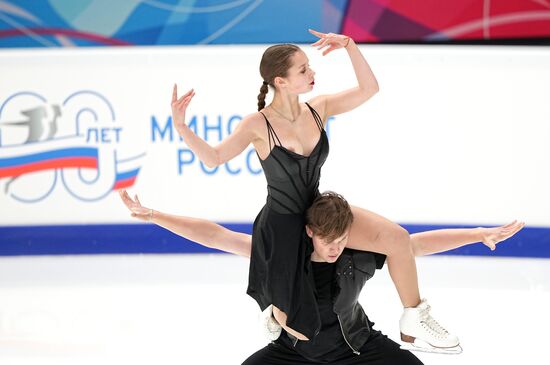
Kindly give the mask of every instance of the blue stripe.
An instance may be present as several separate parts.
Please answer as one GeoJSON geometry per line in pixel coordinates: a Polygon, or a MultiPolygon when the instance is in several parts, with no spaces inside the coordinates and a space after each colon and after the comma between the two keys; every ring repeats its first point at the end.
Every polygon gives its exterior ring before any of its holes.
{"type": "MultiPolygon", "coordinates": [[[[164,229],[152,224],[122,224],[118,225],[75,225],[53,226],[22,226],[0,227],[0,256],[31,255],[92,254],[124,254],[147,253],[202,253],[219,251],[204,247],[182,238],[164,229]]],[[[550,228],[537,228],[527,227],[510,239],[499,244],[496,251],[491,251],[481,243],[467,246],[447,252],[448,255],[498,256],[519,257],[550,258],[550,228]]],[[[464,226],[403,225],[411,233],[429,230],[445,228],[472,228],[464,226]]],[[[228,229],[251,234],[252,224],[223,224],[228,229]]]]}
{"type": "Polygon", "coordinates": [[[97,148],[87,147],[75,147],[73,148],[67,148],[31,154],[23,156],[7,158],[0,158],[0,167],[9,167],[27,164],[45,160],[50,160],[58,158],[73,157],[98,157],[98,153],[97,148]]]}
{"type": "Polygon", "coordinates": [[[128,179],[137,176],[138,172],[139,172],[139,168],[137,169],[122,173],[118,173],[116,176],[116,181],[118,181],[128,179]]]}

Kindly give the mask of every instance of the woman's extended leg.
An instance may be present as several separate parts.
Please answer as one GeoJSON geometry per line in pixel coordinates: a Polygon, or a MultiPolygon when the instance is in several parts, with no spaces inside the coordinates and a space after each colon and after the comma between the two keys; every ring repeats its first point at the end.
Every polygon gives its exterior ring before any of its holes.
{"type": "Polygon", "coordinates": [[[362,208],[351,206],[352,211],[354,218],[350,232],[347,247],[354,249],[381,253],[387,255],[388,270],[398,292],[401,301],[404,307],[416,307],[420,302],[420,297],[416,267],[415,256],[411,245],[409,233],[405,229],[393,222],[377,214],[362,208]]]}
{"type": "Polygon", "coordinates": [[[425,300],[420,300],[417,274],[414,254],[409,233],[398,225],[379,215],[364,209],[352,206],[351,208],[354,218],[350,231],[347,247],[355,249],[382,253],[387,255],[388,269],[404,308],[400,321],[401,339],[406,343],[410,343],[410,349],[433,352],[458,353],[462,351],[457,337],[451,334],[430,316],[430,307],[425,300]]]}

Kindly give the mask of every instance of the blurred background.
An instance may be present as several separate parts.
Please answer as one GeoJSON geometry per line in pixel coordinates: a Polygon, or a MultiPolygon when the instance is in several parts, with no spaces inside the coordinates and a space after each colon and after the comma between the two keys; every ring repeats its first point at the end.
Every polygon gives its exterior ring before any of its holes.
{"type": "MultiPolygon", "coordinates": [[[[436,317],[460,337],[465,351],[461,356],[418,354],[426,364],[499,362],[508,365],[522,360],[527,354],[542,360],[550,301],[550,47],[550,0],[463,0],[457,1],[347,0],[77,0],[0,0],[0,361],[4,364],[159,362],[169,364],[238,364],[265,344],[256,326],[257,305],[245,294],[249,261],[198,246],[151,224],[133,221],[116,192],[126,188],[147,206],[170,213],[206,218],[247,233],[266,196],[265,180],[252,145],[233,161],[209,170],[179,138],[171,124],[170,97],[175,82],[180,93],[194,87],[196,94],[188,110],[188,122],[197,134],[214,145],[231,133],[243,117],[256,111],[256,100],[262,81],[257,68],[264,49],[272,43],[297,43],[305,51],[316,74],[315,89],[301,100],[355,86],[354,72],[345,51],[340,50],[323,57],[311,44],[316,40],[306,29],[346,34],[356,40],[378,79],[381,91],[358,110],[331,118],[326,127],[332,149],[323,170],[320,189],[338,191],[352,203],[385,216],[413,232],[439,228],[491,226],[522,219],[528,226],[493,252],[480,243],[418,260],[421,291],[433,304],[436,317]]],[[[376,326],[397,341],[400,304],[386,269],[366,285],[361,301],[376,326]]]]}

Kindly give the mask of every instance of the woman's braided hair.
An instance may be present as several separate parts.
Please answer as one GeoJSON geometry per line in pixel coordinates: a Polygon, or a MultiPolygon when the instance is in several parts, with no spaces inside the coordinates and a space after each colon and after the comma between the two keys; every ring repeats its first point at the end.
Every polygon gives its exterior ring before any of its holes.
{"type": "Polygon", "coordinates": [[[301,49],[297,46],[292,44],[279,44],[269,47],[263,54],[260,64],[260,74],[263,80],[258,97],[258,111],[262,110],[266,105],[265,100],[268,90],[268,85],[274,86],[272,81],[277,77],[286,77],[288,70],[291,66],[291,58],[293,54],[301,49]]]}

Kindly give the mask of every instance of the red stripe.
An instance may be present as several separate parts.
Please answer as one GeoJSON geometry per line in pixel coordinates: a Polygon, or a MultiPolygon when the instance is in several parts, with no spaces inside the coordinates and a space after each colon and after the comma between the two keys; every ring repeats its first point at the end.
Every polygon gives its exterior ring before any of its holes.
{"type": "Polygon", "coordinates": [[[133,177],[128,179],[117,181],[115,184],[113,188],[113,190],[123,189],[124,188],[130,187],[135,184],[136,177],[133,177]]]}
{"type": "Polygon", "coordinates": [[[81,157],[77,158],[72,157],[68,158],[63,158],[26,164],[21,166],[0,169],[0,178],[6,177],[17,176],[28,173],[39,171],[49,170],[59,168],[93,168],[97,169],[97,159],[93,157],[81,157]]]}
{"type": "Polygon", "coordinates": [[[58,28],[41,28],[36,28],[10,29],[0,31],[0,38],[12,37],[22,35],[26,35],[29,31],[41,35],[64,35],[79,39],[83,39],[105,44],[108,45],[132,45],[128,42],[91,33],[78,31],[78,30],[58,28]]]}

